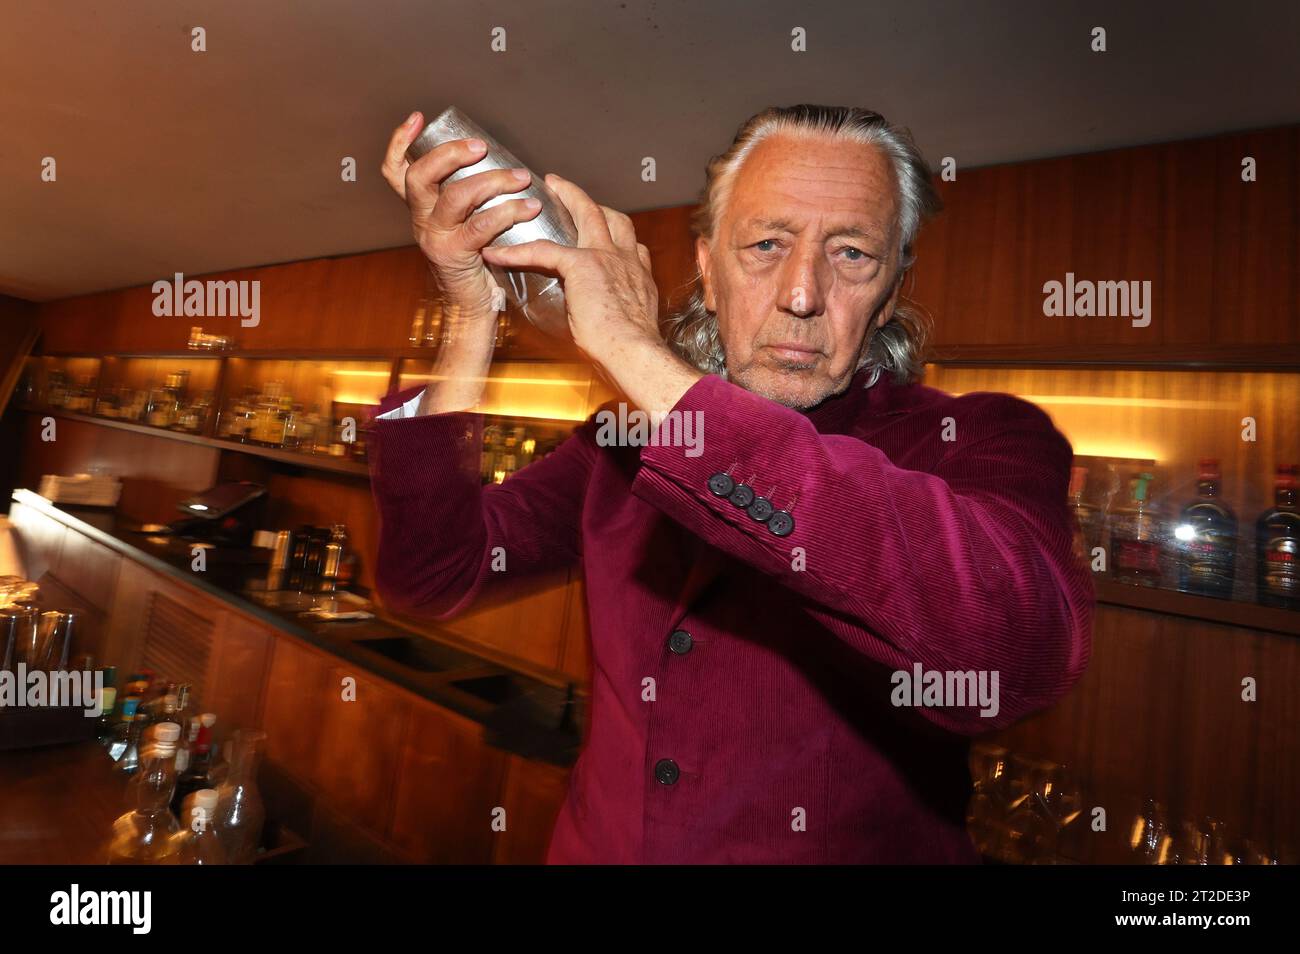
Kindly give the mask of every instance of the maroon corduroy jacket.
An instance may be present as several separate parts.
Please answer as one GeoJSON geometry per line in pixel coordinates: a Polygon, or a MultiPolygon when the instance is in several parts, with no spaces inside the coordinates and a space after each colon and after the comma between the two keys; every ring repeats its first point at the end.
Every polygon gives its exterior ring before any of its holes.
{"type": "Polygon", "coordinates": [[[702,414],[703,440],[698,446],[610,446],[594,415],[554,452],[496,485],[480,486],[481,415],[465,412],[376,422],[371,477],[382,524],[377,567],[377,589],[393,608],[445,619],[469,608],[488,587],[541,570],[580,564],[585,575],[592,643],[591,726],[549,845],[549,863],[942,863],[979,861],[963,825],[971,784],[967,761],[970,736],[1008,725],[1062,697],[1089,661],[1094,593],[1089,569],[1074,559],[1067,494],[1072,447],[1037,406],[1007,395],[983,392],[955,397],[919,383],[899,386],[884,375],[870,388],[860,371],[847,391],[808,413],[792,410],[710,374],[691,386],[673,411],[702,414]],[[902,705],[899,671],[928,680],[931,673],[997,674],[997,712],[973,698],[929,698],[930,706],[902,705]],[[724,495],[723,472],[789,513],[791,526],[757,520],[724,495]],[[495,547],[505,548],[506,572],[491,569],[495,547]]]}

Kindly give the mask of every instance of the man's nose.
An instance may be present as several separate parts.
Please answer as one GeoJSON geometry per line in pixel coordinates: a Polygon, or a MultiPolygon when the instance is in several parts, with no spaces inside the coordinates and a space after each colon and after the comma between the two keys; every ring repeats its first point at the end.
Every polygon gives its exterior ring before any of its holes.
{"type": "Polygon", "coordinates": [[[822,292],[822,261],[820,250],[807,246],[796,246],[786,261],[782,274],[782,290],[779,303],[782,309],[800,318],[807,318],[823,311],[822,292]]]}

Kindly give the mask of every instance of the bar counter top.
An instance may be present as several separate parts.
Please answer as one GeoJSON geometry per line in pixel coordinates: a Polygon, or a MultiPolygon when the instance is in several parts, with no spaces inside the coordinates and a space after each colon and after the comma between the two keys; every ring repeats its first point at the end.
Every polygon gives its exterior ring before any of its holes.
{"type": "MultiPolygon", "coordinates": [[[[266,590],[268,549],[208,548],[204,573],[191,570],[193,542],[144,532],[140,525],[109,509],[55,504],[29,490],[14,490],[13,501],[36,510],[150,570],[196,587],[240,613],[358,666],[365,671],[483,725],[486,743],[526,758],[568,767],[576,759],[581,740],[584,700],[573,684],[556,685],[469,652],[452,637],[443,641],[428,632],[409,629],[374,605],[366,605],[374,619],[354,621],[319,621],[301,613],[331,596],[285,590],[266,590]]],[[[339,600],[340,608],[349,609],[357,605],[339,600]]]]}

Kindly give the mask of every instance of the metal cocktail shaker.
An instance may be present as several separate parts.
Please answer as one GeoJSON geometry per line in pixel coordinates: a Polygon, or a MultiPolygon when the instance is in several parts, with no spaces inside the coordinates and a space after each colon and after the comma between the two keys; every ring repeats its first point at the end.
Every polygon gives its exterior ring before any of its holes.
{"type": "MultiPolygon", "coordinates": [[[[569,331],[562,288],[558,278],[536,273],[513,271],[489,264],[490,270],[508,298],[531,323],[547,334],[559,338],[569,338],[569,331]]],[[[544,238],[573,248],[577,243],[577,229],[563,204],[542,178],[530,169],[532,176],[528,189],[492,198],[477,208],[477,212],[514,199],[536,198],[543,204],[540,211],[533,219],[515,224],[489,244],[496,246],[516,245],[544,238]]],[[[406,150],[407,159],[413,162],[441,143],[458,139],[479,138],[488,146],[484,158],[473,165],[458,170],[443,181],[453,182],[468,176],[495,169],[525,167],[522,163],[493,137],[451,105],[426,126],[406,150]]]]}

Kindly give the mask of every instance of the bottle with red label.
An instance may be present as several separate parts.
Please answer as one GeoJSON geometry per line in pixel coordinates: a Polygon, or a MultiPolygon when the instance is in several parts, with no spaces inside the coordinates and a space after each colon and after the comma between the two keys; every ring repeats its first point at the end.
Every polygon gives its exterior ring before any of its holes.
{"type": "Polygon", "coordinates": [[[1201,458],[1198,469],[1198,495],[1182,511],[1174,530],[1177,546],[1179,590],[1195,594],[1226,599],[1231,599],[1234,581],[1238,524],[1233,512],[1221,498],[1219,460],[1212,458],[1201,458]]]}
{"type": "Polygon", "coordinates": [[[1295,465],[1278,466],[1275,481],[1275,506],[1261,514],[1256,525],[1257,589],[1257,601],[1264,605],[1288,609],[1300,609],[1300,511],[1297,507],[1297,478],[1300,468],[1295,465]]]}
{"type": "Polygon", "coordinates": [[[1113,573],[1117,581],[1153,587],[1160,586],[1162,549],[1158,509],[1150,495],[1150,484],[1155,476],[1148,472],[1134,474],[1130,481],[1131,498],[1128,504],[1114,512],[1111,537],[1113,573]]]}

